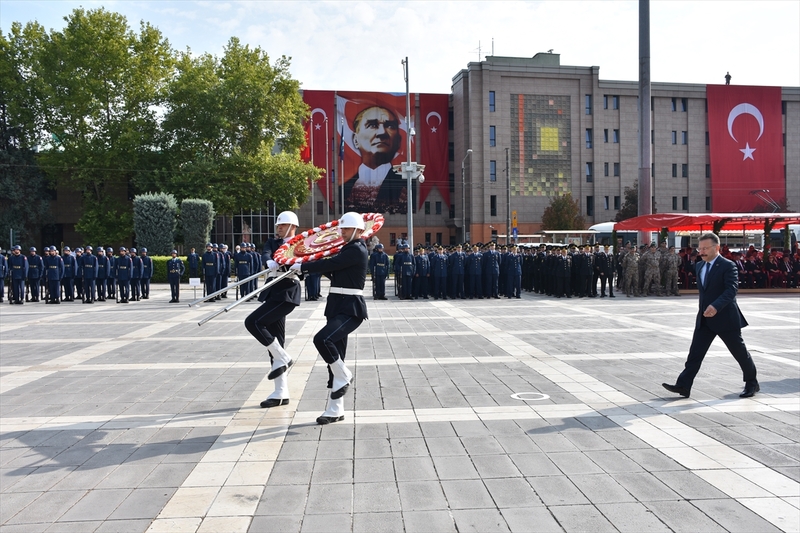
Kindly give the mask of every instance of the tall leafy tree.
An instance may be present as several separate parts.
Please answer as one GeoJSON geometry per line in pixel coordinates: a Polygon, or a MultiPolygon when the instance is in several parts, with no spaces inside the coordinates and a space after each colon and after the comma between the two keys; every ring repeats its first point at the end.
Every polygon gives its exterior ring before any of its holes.
{"type": "Polygon", "coordinates": [[[633,187],[625,187],[624,192],[624,201],[615,218],[616,223],[638,216],[638,182],[634,181],[633,187]]]}
{"type": "Polygon", "coordinates": [[[182,54],[177,64],[178,73],[169,86],[163,127],[162,150],[170,159],[168,172],[142,176],[141,187],[169,191],[181,198],[193,197],[210,199],[219,214],[232,214],[241,210],[258,210],[274,201],[279,210],[294,208],[307,200],[309,180],[319,179],[320,171],[300,160],[299,151],[305,141],[302,124],[309,111],[299,93],[299,82],[291,78],[289,70],[290,60],[283,56],[272,64],[264,51],[241,44],[237,38],[231,38],[220,59],[207,54],[194,58],[188,51],[182,54]]]}
{"type": "Polygon", "coordinates": [[[580,206],[576,200],[575,201],[569,193],[565,195],[552,198],[550,204],[545,210],[542,216],[542,230],[559,230],[582,229],[585,227],[585,220],[580,214],[580,206]]]}
{"type": "Polygon", "coordinates": [[[154,150],[159,129],[157,111],[163,100],[163,91],[173,68],[174,54],[167,41],[156,28],[142,22],[138,33],[131,30],[124,16],[101,8],[94,10],[75,9],[67,18],[65,29],[45,34],[35,22],[23,27],[17,24],[12,27],[12,39],[22,45],[24,62],[17,71],[29,83],[33,93],[30,102],[42,132],[50,137],[39,140],[44,144],[39,160],[51,180],[82,193],[83,203],[76,229],[88,240],[100,242],[121,242],[132,234],[131,195],[132,180],[137,174],[157,168],[158,152],[154,150]]]}

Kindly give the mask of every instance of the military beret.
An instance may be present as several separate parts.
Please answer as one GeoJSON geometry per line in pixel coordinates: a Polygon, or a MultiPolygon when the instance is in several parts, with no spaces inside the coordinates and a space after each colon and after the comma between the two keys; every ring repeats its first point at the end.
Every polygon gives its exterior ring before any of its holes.
{"type": "Polygon", "coordinates": [[[656,244],[655,243],[651,243],[650,246],[651,248],[655,248],[656,246],[656,244]]]}

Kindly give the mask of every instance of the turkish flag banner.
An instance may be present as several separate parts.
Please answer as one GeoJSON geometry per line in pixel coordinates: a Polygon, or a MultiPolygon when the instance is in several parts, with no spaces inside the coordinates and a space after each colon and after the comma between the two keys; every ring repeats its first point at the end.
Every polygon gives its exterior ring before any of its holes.
{"type": "Polygon", "coordinates": [[[421,206],[434,186],[440,192],[446,210],[450,207],[449,185],[448,139],[449,123],[449,94],[419,94],[420,118],[422,122],[419,133],[421,143],[421,163],[425,165],[425,181],[420,186],[419,201],[418,205],[421,206]]]}
{"type": "Polygon", "coordinates": [[[329,204],[333,204],[333,188],[329,180],[325,180],[325,173],[333,169],[332,163],[335,147],[332,140],[334,135],[336,126],[335,121],[335,91],[325,91],[303,90],[303,101],[311,108],[311,114],[304,126],[306,130],[307,145],[301,156],[304,161],[310,162],[318,168],[323,169],[323,178],[317,181],[317,185],[329,204]]]}
{"type": "Polygon", "coordinates": [[[780,205],[785,205],[786,190],[782,144],[781,87],[734,86],[728,85],[707,85],[709,144],[711,171],[712,205],[715,212],[736,213],[773,211],[773,207],[766,205],[763,199],[764,193],[780,205]]]}

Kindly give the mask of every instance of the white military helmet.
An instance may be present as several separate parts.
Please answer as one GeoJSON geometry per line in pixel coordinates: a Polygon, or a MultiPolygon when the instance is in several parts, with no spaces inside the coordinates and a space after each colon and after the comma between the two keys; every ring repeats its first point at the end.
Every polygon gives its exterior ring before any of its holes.
{"type": "Polygon", "coordinates": [[[348,212],[343,215],[339,221],[339,227],[344,228],[354,228],[362,230],[366,229],[363,217],[360,213],[354,212],[348,212]]]}
{"type": "Polygon", "coordinates": [[[299,221],[297,216],[294,212],[290,211],[282,211],[278,216],[276,220],[276,225],[283,224],[290,224],[299,227],[299,221]]]}

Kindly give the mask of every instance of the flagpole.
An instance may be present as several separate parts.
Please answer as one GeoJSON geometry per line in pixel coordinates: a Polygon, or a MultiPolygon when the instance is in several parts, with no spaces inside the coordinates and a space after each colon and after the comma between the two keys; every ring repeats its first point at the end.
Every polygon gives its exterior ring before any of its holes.
{"type": "MultiPolygon", "coordinates": [[[[309,120],[310,124],[309,128],[311,163],[313,167],[315,162],[314,155],[314,130],[313,113],[309,120]]],[[[311,179],[311,223],[312,227],[315,227],[315,182],[311,179]]]]}
{"type": "Polygon", "coordinates": [[[325,133],[326,147],[325,152],[326,156],[325,167],[325,176],[326,184],[325,191],[326,211],[327,221],[330,221],[330,186],[331,182],[330,173],[330,162],[329,139],[329,125],[327,115],[325,117],[325,133]]]}
{"type": "Polygon", "coordinates": [[[341,134],[340,144],[341,148],[340,153],[340,164],[341,168],[339,180],[341,180],[341,186],[340,211],[343,216],[344,212],[344,135],[343,122],[344,122],[343,117],[340,120],[341,127],[340,130],[341,134]]]}

